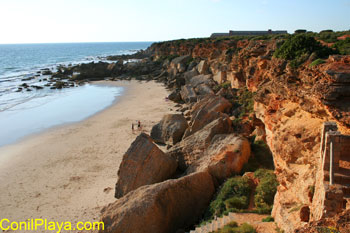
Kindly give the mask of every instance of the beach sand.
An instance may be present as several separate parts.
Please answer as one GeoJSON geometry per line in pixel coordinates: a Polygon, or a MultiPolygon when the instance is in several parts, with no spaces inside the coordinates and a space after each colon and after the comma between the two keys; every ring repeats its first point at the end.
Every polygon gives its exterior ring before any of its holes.
{"type": "MultiPolygon", "coordinates": [[[[0,219],[6,218],[12,221],[24,221],[39,218],[60,222],[71,221],[73,225],[79,221],[98,221],[101,208],[114,201],[114,187],[118,177],[117,172],[123,155],[140,132],[139,130],[131,131],[131,123],[140,120],[144,131],[149,133],[152,126],[160,120],[164,114],[173,112],[174,103],[164,100],[168,93],[163,85],[154,82],[118,81],[116,82],[97,82],[102,85],[116,85],[125,87],[125,92],[112,106],[93,116],[81,122],[55,128],[31,137],[13,145],[0,148],[0,219]]],[[[42,228],[34,232],[44,232],[42,228]]]]}

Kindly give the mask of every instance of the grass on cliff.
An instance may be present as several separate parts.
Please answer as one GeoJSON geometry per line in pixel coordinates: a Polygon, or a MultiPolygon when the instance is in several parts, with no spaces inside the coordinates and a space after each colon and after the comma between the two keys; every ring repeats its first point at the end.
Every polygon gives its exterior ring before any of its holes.
{"type": "Polygon", "coordinates": [[[255,177],[259,179],[259,183],[255,191],[254,201],[256,209],[255,211],[260,214],[270,214],[272,210],[275,195],[277,191],[278,182],[277,181],[276,176],[273,171],[274,170],[262,169],[258,169],[254,174],[255,177]]]}
{"type": "Polygon", "coordinates": [[[325,63],[325,60],[321,59],[316,59],[316,60],[312,62],[309,66],[312,67],[317,66],[321,64],[325,63]]]}
{"type": "Polygon", "coordinates": [[[227,180],[222,186],[209,206],[205,213],[203,221],[204,222],[214,219],[215,216],[220,217],[226,215],[230,212],[240,212],[243,210],[248,208],[249,202],[249,198],[252,192],[252,188],[247,177],[234,177],[227,180]]]}
{"type": "Polygon", "coordinates": [[[295,34],[297,35],[292,35],[288,37],[280,47],[275,51],[274,56],[280,58],[290,61],[290,66],[294,68],[298,67],[303,63],[309,58],[311,54],[315,54],[317,58],[325,58],[332,54],[337,54],[338,52],[337,50],[324,46],[312,36],[307,34],[295,34]]]}
{"type": "Polygon", "coordinates": [[[239,130],[239,128],[241,125],[243,118],[250,115],[250,114],[254,112],[254,93],[250,92],[246,87],[238,90],[236,97],[232,100],[234,110],[235,109],[239,109],[239,111],[237,115],[235,115],[235,119],[233,122],[233,126],[235,130],[239,130]]]}
{"type": "Polygon", "coordinates": [[[242,225],[238,226],[239,225],[235,222],[231,222],[224,227],[218,230],[213,232],[214,233],[256,233],[256,231],[254,228],[254,227],[247,223],[243,223],[242,225]]]}

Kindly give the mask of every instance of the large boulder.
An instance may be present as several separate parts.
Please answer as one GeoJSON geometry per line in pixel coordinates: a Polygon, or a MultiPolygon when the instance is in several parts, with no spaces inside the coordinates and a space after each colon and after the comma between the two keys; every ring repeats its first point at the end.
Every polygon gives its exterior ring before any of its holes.
{"type": "Polygon", "coordinates": [[[122,198],[107,206],[102,211],[102,220],[104,223],[104,230],[100,230],[100,233],[175,233],[177,230],[191,226],[197,222],[207,207],[215,191],[214,184],[211,175],[207,172],[199,172],[174,180],[170,180],[160,183],[141,187],[136,190],[131,192],[122,198]]]}
{"type": "Polygon", "coordinates": [[[198,73],[196,69],[192,69],[192,70],[185,72],[183,75],[186,81],[187,84],[190,80],[191,79],[196,76],[198,75],[198,73]]]}
{"type": "Polygon", "coordinates": [[[198,72],[200,73],[198,74],[208,74],[209,72],[209,66],[207,61],[206,60],[202,60],[197,66],[197,68],[196,66],[198,72]]]}
{"type": "Polygon", "coordinates": [[[177,103],[181,103],[182,101],[181,95],[179,90],[174,90],[173,92],[169,94],[168,99],[177,103]]]}
{"type": "Polygon", "coordinates": [[[120,198],[129,192],[142,186],[161,182],[171,177],[177,169],[177,163],[175,159],[165,154],[154,144],[149,136],[143,133],[141,133],[131,145],[126,153],[124,154],[122,162],[120,165],[118,173],[119,178],[115,188],[115,197],[120,198]]]}
{"type": "Polygon", "coordinates": [[[202,157],[204,152],[210,145],[211,141],[215,135],[220,134],[228,134],[232,132],[232,126],[231,128],[232,123],[228,117],[220,117],[207,125],[202,129],[198,131],[190,136],[185,138],[170,149],[167,154],[171,156],[177,160],[179,168],[184,171],[190,165],[202,157]]]}
{"type": "Polygon", "coordinates": [[[192,117],[191,122],[191,126],[185,131],[184,138],[196,132],[212,121],[221,117],[225,117],[228,116],[224,113],[231,109],[232,105],[229,101],[224,98],[220,96],[210,95],[205,97],[194,105],[191,113],[192,117]]]}
{"type": "Polygon", "coordinates": [[[212,81],[212,76],[210,75],[199,75],[195,76],[190,79],[186,79],[186,83],[192,85],[194,87],[196,87],[201,84],[205,84],[209,85],[212,84],[213,80],[212,81]]]}
{"type": "Polygon", "coordinates": [[[214,91],[206,84],[202,84],[198,85],[195,89],[196,93],[199,95],[204,95],[202,96],[209,95],[214,95],[214,91]]]}
{"type": "Polygon", "coordinates": [[[202,157],[188,168],[187,172],[190,173],[198,171],[203,171],[208,169],[211,175],[217,179],[217,180],[222,181],[230,177],[235,174],[239,173],[242,169],[244,164],[248,162],[251,154],[250,144],[246,138],[232,134],[220,134],[214,136],[209,146],[202,157]]]}
{"type": "Polygon", "coordinates": [[[151,137],[154,141],[158,143],[169,144],[175,144],[180,141],[181,141],[183,135],[188,126],[187,122],[183,115],[181,114],[168,114],[167,116],[166,114],[158,124],[154,125],[151,131],[151,137]]]}
{"type": "Polygon", "coordinates": [[[197,101],[197,96],[192,86],[190,85],[185,85],[181,87],[180,95],[181,95],[182,100],[186,102],[187,103],[192,103],[197,101]]]}
{"type": "Polygon", "coordinates": [[[226,72],[222,71],[220,71],[216,73],[213,77],[214,80],[219,84],[221,84],[225,82],[226,80],[226,72]]]}

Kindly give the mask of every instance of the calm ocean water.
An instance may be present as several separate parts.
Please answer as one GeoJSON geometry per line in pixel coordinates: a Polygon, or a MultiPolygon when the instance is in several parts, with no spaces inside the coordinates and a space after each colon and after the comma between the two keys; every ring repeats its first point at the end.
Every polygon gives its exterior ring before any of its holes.
{"type": "Polygon", "coordinates": [[[64,65],[82,63],[103,60],[103,57],[110,55],[129,54],[141,49],[146,49],[152,42],[121,42],[119,43],[73,43],[51,44],[28,44],[0,45],[0,146],[12,143],[23,137],[40,131],[56,125],[78,121],[92,115],[113,103],[116,97],[122,93],[122,88],[88,85],[81,87],[59,90],[53,90],[46,88],[39,90],[16,92],[18,86],[24,82],[30,85],[41,85],[40,79],[47,77],[37,73],[40,69],[47,68],[54,69],[59,65],[64,65]],[[28,81],[22,80],[34,76],[38,77],[28,81]]]}

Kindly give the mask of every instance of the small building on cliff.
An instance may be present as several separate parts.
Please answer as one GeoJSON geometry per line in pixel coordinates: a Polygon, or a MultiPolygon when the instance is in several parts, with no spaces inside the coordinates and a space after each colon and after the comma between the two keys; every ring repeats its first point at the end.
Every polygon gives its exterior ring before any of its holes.
{"type": "Polygon", "coordinates": [[[285,30],[280,30],[274,31],[270,29],[266,31],[236,31],[230,30],[229,33],[213,33],[211,36],[211,38],[221,37],[232,36],[255,36],[270,35],[287,34],[289,33],[285,30]]]}

